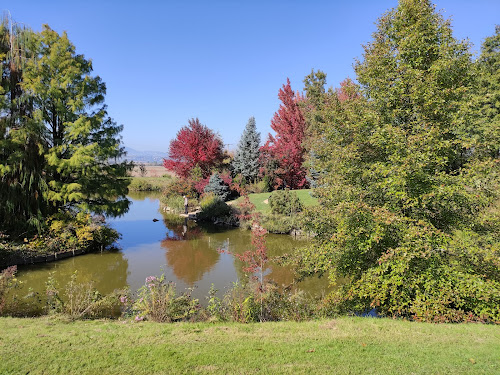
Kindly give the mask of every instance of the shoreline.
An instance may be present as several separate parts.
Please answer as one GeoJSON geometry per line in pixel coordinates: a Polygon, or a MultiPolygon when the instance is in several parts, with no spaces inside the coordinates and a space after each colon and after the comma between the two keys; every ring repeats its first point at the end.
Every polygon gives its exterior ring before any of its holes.
{"type": "MultiPolygon", "coordinates": [[[[19,254],[12,253],[9,257],[9,255],[4,259],[0,260],[0,271],[7,268],[12,266],[27,265],[43,263],[47,263],[82,255],[95,252],[99,250],[80,249],[75,250],[71,250],[52,253],[42,254],[30,256],[26,256],[19,254]]],[[[108,251],[109,249],[104,250],[108,251]]]]}

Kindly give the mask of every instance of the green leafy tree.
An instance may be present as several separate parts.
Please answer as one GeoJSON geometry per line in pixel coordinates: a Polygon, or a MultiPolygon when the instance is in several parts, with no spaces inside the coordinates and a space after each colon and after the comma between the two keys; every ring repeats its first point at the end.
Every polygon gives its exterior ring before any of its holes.
{"type": "Polygon", "coordinates": [[[498,158],[500,149],[500,26],[497,25],[493,36],[486,38],[482,45],[481,54],[477,62],[479,76],[477,93],[475,97],[474,108],[476,112],[476,121],[475,125],[480,131],[475,134],[478,143],[477,150],[498,158]]]}
{"type": "Polygon", "coordinates": [[[379,19],[372,41],[366,45],[363,59],[357,62],[355,68],[360,86],[348,81],[340,89],[325,92],[317,112],[322,121],[310,122],[316,136],[311,142],[311,150],[315,153],[314,168],[322,171],[318,193],[322,206],[311,210],[307,224],[317,235],[317,242],[306,251],[300,262],[303,273],[329,272],[333,282],[342,276],[346,284],[330,296],[333,305],[344,311],[361,311],[375,307],[383,314],[435,321],[498,320],[500,283],[498,237],[494,205],[498,183],[498,162],[478,149],[486,135],[484,129],[474,128],[468,105],[474,92],[475,73],[468,45],[453,38],[451,27],[427,0],[401,0],[397,8],[388,12],[379,19]]]}
{"type": "Polygon", "coordinates": [[[246,182],[255,182],[259,172],[260,165],[259,161],[260,153],[260,140],[261,142],[260,134],[256,128],[255,117],[250,117],[241,138],[234,158],[232,163],[233,169],[235,174],[241,173],[246,182]]]}
{"type": "Polygon", "coordinates": [[[27,62],[24,71],[22,87],[32,98],[34,105],[33,121],[42,126],[41,135],[45,141],[44,147],[45,165],[44,172],[48,187],[45,197],[54,209],[76,206],[82,209],[100,213],[119,214],[128,208],[128,200],[123,198],[127,191],[127,181],[123,178],[131,167],[127,162],[117,162],[124,153],[119,137],[122,127],[117,125],[107,114],[104,99],[106,88],[99,76],[91,77],[92,67],[91,62],[75,52],[75,48],[65,33],[60,35],[45,25],[43,30],[38,36],[38,58],[27,62]]]}

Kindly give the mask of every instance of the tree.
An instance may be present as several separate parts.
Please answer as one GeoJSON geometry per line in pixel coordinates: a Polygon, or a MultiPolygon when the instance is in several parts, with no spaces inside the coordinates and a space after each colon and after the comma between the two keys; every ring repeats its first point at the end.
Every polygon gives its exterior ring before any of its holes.
{"type": "Polygon", "coordinates": [[[0,189],[3,197],[0,206],[0,220],[2,229],[23,231],[35,229],[42,230],[44,218],[60,210],[75,209],[100,213],[119,214],[128,208],[128,200],[124,198],[128,183],[124,178],[130,168],[130,164],[115,162],[125,153],[120,145],[119,133],[122,127],[115,124],[107,115],[104,103],[105,86],[99,77],[91,77],[92,64],[82,56],[75,53],[75,48],[64,33],[62,37],[45,25],[42,33],[34,33],[29,30],[6,26],[4,21],[1,30],[1,48],[3,75],[2,86],[4,94],[3,106],[0,121],[0,189]]]}
{"type": "Polygon", "coordinates": [[[241,173],[246,182],[255,182],[259,172],[260,166],[259,160],[260,154],[260,133],[257,131],[254,117],[250,117],[241,138],[234,158],[232,163],[234,172],[236,174],[241,173]]]}
{"type": "Polygon", "coordinates": [[[43,147],[43,139],[40,135],[39,124],[32,120],[33,114],[33,102],[31,98],[22,87],[23,71],[28,61],[35,58],[35,33],[25,26],[20,26],[9,17],[4,18],[0,26],[0,55],[2,70],[0,109],[0,194],[2,198],[0,202],[0,220],[3,228],[17,229],[24,230],[26,225],[40,229],[46,209],[44,202],[44,193],[47,189],[43,174],[44,157],[41,151],[43,147]]]}
{"type": "Polygon", "coordinates": [[[223,159],[223,144],[221,138],[197,119],[188,120],[188,126],[182,127],[177,134],[175,139],[170,142],[168,154],[169,158],[164,160],[164,165],[166,169],[174,172],[181,177],[189,177],[191,170],[198,166],[201,170],[203,179],[210,176],[212,169],[222,163],[223,159]]]}
{"type": "Polygon", "coordinates": [[[354,66],[360,87],[349,81],[340,90],[325,92],[320,110],[321,121],[314,123],[316,137],[312,143],[318,170],[322,171],[318,193],[322,205],[309,213],[308,227],[317,234],[317,242],[305,252],[301,265],[304,273],[329,272],[332,280],[342,277],[348,282],[329,298],[340,311],[362,311],[376,307],[381,314],[433,321],[498,320],[500,281],[498,245],[499,231],[494,203],[498,192],[498,163],[491,156],[479,151],[478,145],[488,134],[480,128],[474,128],[468,108],[475,84],[475,74],[467,43],[455,40],[449,25],[427,0],[400,0],[398,7],[380,17],[372,42],[366,45],[363,59],[354,66]]]}
{"type": "Polygon", "coordinates": [[[48,188],[45,196],[53,210],[73,207],[98,213],[119,214],[127,210],[129,202],[125,197],[127,191],[128,181],[124,178],[132,166],[126,162],[117,162],[124,154],[124,150],[120,143],[119,135],[123,127],[118,125],[108,116],[104,102],[106,87],[99,76],[91,77],[92,63],[81,55],[76,54],[74,45],[70,42],[65,32],[60,35],[45,25],[42,31],[37,38],[37,58],[27,62],[24,71],[22,87],[32,99],[34,104],[33,120],[38,126],[39,136],[45,140],[43,152],[45,157],[44,174],[48,188]]]}
{"type": "Polygon", "coordinates": [[[268,139],[262,150],[264,155],[268,155],[268,163],[274,160],[278,163],[279,168],[274,172],[276,176],[275,181],[276,187],[285,186],[291,189],[303,188],[307,185],[306,172],[303,166],[305,149],[303,145],[306,123],[297,98],[291,88],[289,79],[287,77],[287,83],[280,90],[278,96],[282,103],[271,121],[271,127],[276,133],[275,137],[269,134],[268,139]]]}
{"type": "Polygon", "coordinates": [[[493,36],[486,38],[482,45],[481,54],[477,62],[478,71],[479,73],[478,88],[474,103],[474,110],[476,110],[476,118],[475,125],[480,131],[475,134],[478,151],[486,153],[494,157],[498,157],[500,150],[500,25],[497,25],[493,36]],[[479,138],[482,134],[485,137],[479,138]]]}
{"type": "Polygon", "coordinates": [[[215,174],[212,174],[209,180],[207,185],[204,188],[204,192],[209,193],[207,192],[212,192],[223,201],[227,200],[226,199],[229,194],[229,190],[228,186],[227,186],[219,175],[218,173],[213,173],[215,174]]]}

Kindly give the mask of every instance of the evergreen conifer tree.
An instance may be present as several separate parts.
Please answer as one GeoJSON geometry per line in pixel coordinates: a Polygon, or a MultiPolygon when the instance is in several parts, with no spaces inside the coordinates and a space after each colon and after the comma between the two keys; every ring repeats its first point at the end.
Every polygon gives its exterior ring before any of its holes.
{"type": "Polygon", "coordinates": [[[207,185],[205,186],[204,191],[205,192],[212,192],[222,200],[225,201],[229,195],[229,191],[228,187],[224,182],[218,173],[217,172],[213,174],[212,174],[207,185]]]}
{"type": "Polygon", "coordinates": [[[246,182],[255,182],[256,179],[259,172],[260,140],[261,142],[260,134],[256,128],[255,117],[250,117],[241,138],[234,158],[232,164],[235,174],[241,173],[246,182]]]}
{"type": "Polygon", "coordinates": [[[4,20],[0,28],[0,58],[2,66],[2,81],[0,110],[0,230],[24,232],[28,229],[42,229],[44,219],[52,213],[73,208],[99,213],[118,214],[127,209],[129,201],[125,198],[128,182],[124,177],[131,166],[127,163],[118,161],[124,154],[119,135],[121,128],[107,114],[104,99],[106,88],[100,78],[91,76],[92,64],[81,55],[76,54],[74,45],[68,40],[66,34],[60,35],[45,25],[41,33],[9,26],[4,20]]]}
{"type": "Polygon", "coordinates": [[[128,200],[124,198],[128,183],[124,178],[131,166],[127,163],[117,161],[125,154],[119,138],[122,127],[117,125],[107,114],[104,98],[106,88],[100,77],[90,75],[92,71],[91,61],[76,53],[75,48],[64,32],[61,36],[46,25],[38,37],[38,58],[30,61],[25,65],[22,87],[32,98],[35,107],[33,118],[36,123],[42,125],[43,138],[46,142],[44,151],[45,157],[45,174],[48,186],[46,198],[51,206],[55,209],[74,206],[97,213],[119,214],[128,208],[128,200]]]}

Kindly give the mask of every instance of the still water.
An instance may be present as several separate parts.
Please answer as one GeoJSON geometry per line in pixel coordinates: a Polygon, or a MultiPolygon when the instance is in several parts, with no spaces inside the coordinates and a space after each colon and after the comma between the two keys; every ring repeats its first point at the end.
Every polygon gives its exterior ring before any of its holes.
{"type": "MultiPolygon", "coordinates": [[[[173,221],[166,218],[160,211],[159,195],[150,193],[136,193],[129,196],[132,202],[130,209],[124,216],[110,220],[111,226],[121,233],[122,237],[117,243],[120,250],[88,254],[51,263],[20,267],[17,276],[23,283],[23,289],[31,287],[34,291],[43,292],[48,278],[51,273],[61,288],[65,286],[73,273],[77,271],[77,280],[84,282],[92,281],[94,285],[101,293],[106,294],[118,289],[130,288],[133,292],[141,287],[148,276],[165,274],[165,279],[176,283],[178,292],[188,288],[194,288],[192,295],[203,303],[213,283],[220,297],[235,281],[246,281],[248,276],[243,272],[244,264],[231,253],[241,253],[251,249],[250,232],[234,228],[201,225],[179,218],[173,221]],[[220,253],[220,248],[230,253],[220,253]]],[[[267,234],[268,257],[273,257],[292,252],[299,247],[304,246],[307,242],[295,240],[291,236],[267,234]]],[[[280,285],[289,285],[293,280],[293,271],[289,268],[269,262],[265,271],[266,279],[274,281],[280,285]]],[[[314,278],[300,283],[297,287],[313,294],[321,294],[327,287],[327,280],[314,278]]]]}

